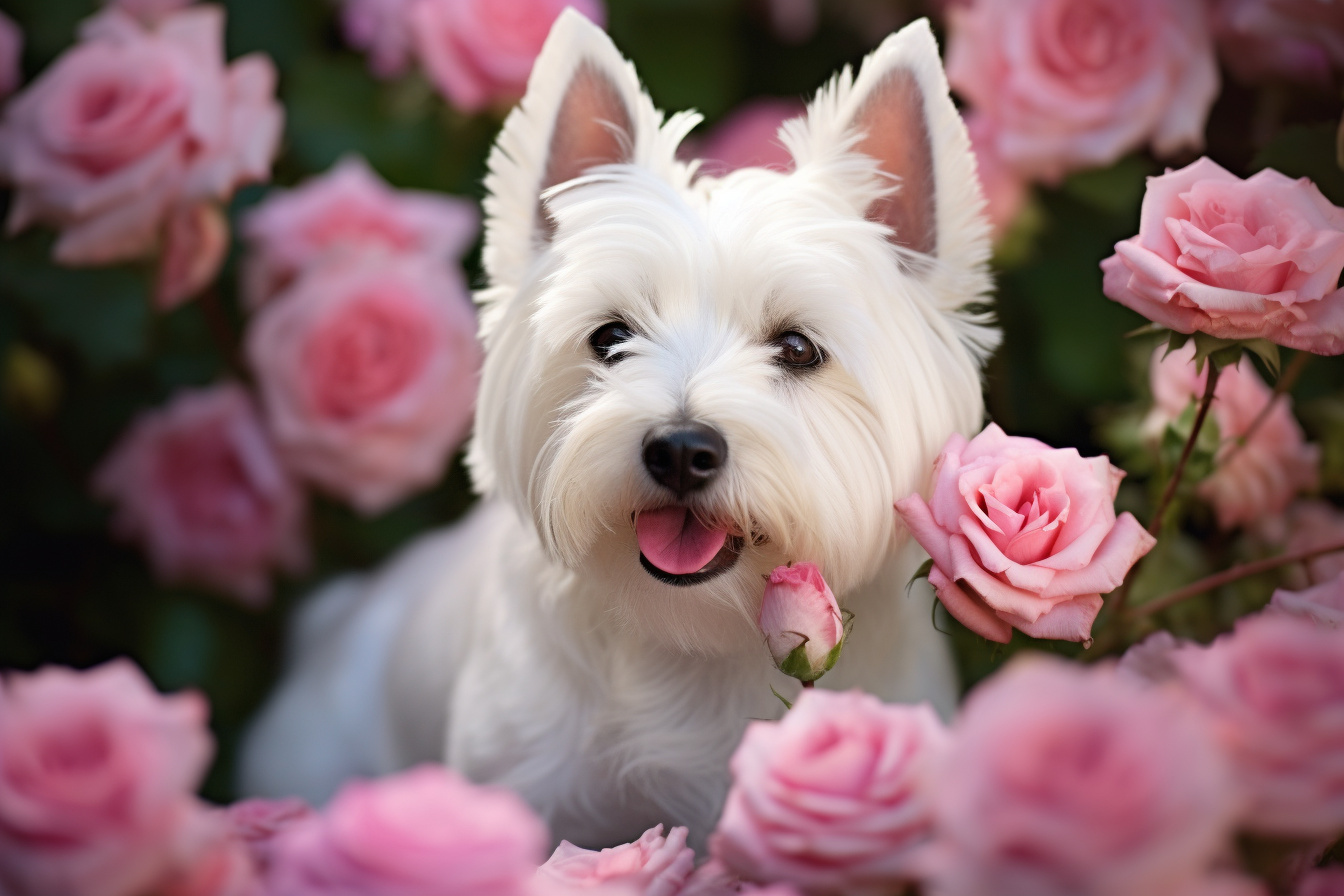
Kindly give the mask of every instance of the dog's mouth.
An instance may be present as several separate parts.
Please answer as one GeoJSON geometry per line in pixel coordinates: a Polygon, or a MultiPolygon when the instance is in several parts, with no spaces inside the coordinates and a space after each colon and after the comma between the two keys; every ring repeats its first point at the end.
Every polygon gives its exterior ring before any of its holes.
{"type": "Polygon", "coordinates": [[[675,505],[636,513],[635,526],[641,565],[652,576],[663,583],[678,586],[696,585],[709,580],[729,570],[736,562],[744,545],[744,538],[730,532],[728,528],[704,523],[690,508],[675,505]]]}

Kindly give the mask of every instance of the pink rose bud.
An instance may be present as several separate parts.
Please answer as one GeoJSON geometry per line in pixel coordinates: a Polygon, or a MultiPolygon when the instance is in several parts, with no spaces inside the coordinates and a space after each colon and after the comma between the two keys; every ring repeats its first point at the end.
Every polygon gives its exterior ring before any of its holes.
{"type": "Polygon", "coordinates": [[[427,77],[453,105],[466,112],[477,112],[493,104],[509,103],[521,96],[535,60],[556,18],[568,5],[599,26],[605,21],[603,0],[418,0],[408,12],[415,52],[427,77]]]}
{"type": "Polygon", "coordinates": [[[400,896],[527,896],[548,839],[544,823],[516,796],[508,791],[473,786],[450,769],[427,764],[380,780],[350,782],[343,786],[322,814],[283,830],[276,838],[267,877],[268,892],[284,896],[329,896],[333,894],[396,894],[400,896]]]}
{"type": "Polygon", "coordinates": [[[1321,628],[1344,629],[1344,571],[1337,577],[1301,591],[1276,590],[1264,612],[1269,615],[1279,614],[1298,617],[1308,621],[1321,628]]]}
{"type": "Polygon", "coordinates": [[[165,310],[176,307],[204,290],[217,276],[227,253],[229,241],[228,223],[222,210],[214,203],[201,203],[175,210],[165,224],[155,295],[157,307],[165,310]]]}
{"type": "Polygon", "coordinates": [[[0,100],[4,99],[16,90],[21,82],[22,74],[21,66],[22,60],[23,36],[21,28],[9,17],[0,11],[0,100]]]}
{"type": "Polygon", "coordinates": [[[929,502],[916,494],[896,502],[896,510],[934,563],[928,577],[945,608],[964,625],[988,639],[1007,643],[1014,627],[1035,638],[1088,641],[1103,595],[1118,587],[1133,564],[1156,543],[1130,513],[1116,515],[1113,502],[1124,472],[1111,465],[1106,457],[1083,458],[1074,448],[1056,449],[1034,439],[1008,436],[993,423],[970,442],[954,434],[935,464],[936,478],[929,502]]]}
{"type": "Polygon", "coordinates": [[[131,662],[116,660],[84,672],[49,666],[31,674],[11,673],[0,679],[0,889],[8,896],[103,896],[146,893],[177,873],[199,834],[202,813],[193,796],[213,753],[205,700],[194,692],[162,697],[131,662]]]}
{"type": "Polygon", "coordinates": [[[970,694],[953,729],[953,746],[933,786],[939,849],[930,892],[1055,896],[1185,893],[1229,847],[1238,804],[1231,773],[1207,721],[1169,688],[1145,688],[1126,681],[1111,672],[1039,657],[1015,662],[970,694]]]}
{"type": "Polygon", "coordinates": [[[243,263],[242,286],[245,303],[255,309],[291,284],[299,274],[317,262],[353,252],[375,249],[391,254],[419,255],[446,264],[456,263],[477,235],[480,214],[472,201],[427,192],[391,189],[361,157],[349,156],[322,175],[310,179],[294,189],[275,191],[246,215],[240,229],[248,251],[243,263]]]}
{"type": "Polygon", "coordinates": [[[1306,621],[1282,615],[1264,614],[1240,621],[1234,633],[1220,638],[1203,650],[1178,650],[1172,657],[1187,691],[1205,708],[1216,723],[1226,749],[1234,761],[1235,780],[1246,801],[1241,826],[1256,833],[1290,838],[1335,837],[1344,829],[1344,671],[1344,630],[1318,628],[1306,621]]]}
{"type": "Polygon", "coordinates": [[[1180,333],[1204,332],[1219,338],[1237,340],[1263,338],[1284,346],[1326,355],[1344,353],[1344,290],[1337,287],[1344,264],[1344,210],[1331,204],[1313,183],[1265,168],[1245,181],[1204,157],[1186,167],[1149,179],[1140,214],[1139,234],[1116,244],[1116,254],[1102,261],[1104,294],[1153,321],[1180,333]]]}
{"type": "Polygon", "coordinates": [[[577,890],[618,883],[629,885],[634,892],[646,896],[678,896],[695,867],[695,852],[686,845],[688,829],[684,827],[673,828],[667,837],[662,836],[662,825],[649,830],[637,841],[598,851],[583,849],[563,840],[538,873],[540,877],[577,890]]]}
{"type": "Polygon", "coordinates": [[[195,583],[219,590],[253,606],[264,604],[270,593],[269,573],[276,567],[296,572],[306,567],[305,500],[301,488],[281,464],[248,395],[239,385],[229,384],[181,392],[164,407],[138,415],[95,474],[94,493],[115,503],[114,532],[142,544],[157,575],[165,581],[195,583]]]}
{"type": "Polygon", "coordinates": [[[752,881],[793,883],[809,893],[897,893],[903,883],[919,878],[933,831],[930,777],[950,744],[947,731],[929,705],[889,705],[859,691],[839,692],[807,689],[780,722],[751,722],[730,763],[734,781],[717,828],[710,841],[712,854],[731,870],[752,881]]]}
{"type": "Polygon", "coordinates": [[[200,5],[169,13],[150,28],[117,9],[109,9],[83,23],[80,39],[9,103],[0,126],[0,179],[15,186],[7,226],[11,233],[41,222],[62,231],[52,253],[58,262],[69,265],[99,265],[151,256],[159,242],[164,222],[175,208],[228,199],[239,184],[266,179],[281,136],[283,113],[275,97],[276,71],[269,58],[254,54],[226,64],[224,53],[224,10],[216,5],[200,5]]]}
{"type": "MultiPolygon", "coordinates": [[[[1320,447],[1307,443],[1302,429],[1292,414],[1290,397],[1281,395],[1268,415],[1242,447],[1236,448],[1236,439],[1245,433],[1271,400],[1273,394],[1249,361],[1223,369],[1218,379],[1211,414],[1224,445],[1215,457],[1215,470],[1197,486],[1197,493],[1212,505],[1220,528],[1229,529],[1282,513],[1299,492],[1316,488],[1320,463],[1320,447]]],[[[1169,422],[1177,419],[1203,392],[1209,369],[1196,373],[1193,343],[1166,355],[1164,346],[1157,349],[1151,359],[1150,380],[1155,406],[1144,427],[1159,432],[1169,422]]]]}
{"type": "Polygon", "coordinates": [[[832,592],[815,563],[804,563],[777,567],[770,575],[762,600],[759,625],[776,666],[787,675],[806,682],[814,681],[832,668],[839,657],[846,634],[845,620],[832,592]]]}
{"type": "Polygon", "coordinates": [[[997,154],[1022,177],[1054,181],[1073,169],[1107,166],[1130,151],[1150,143],[1159,155],[1202,146],[1206,119],[1219,90],[1219,77],[1203,0],[979,0],[950,7],[946,67],[949,84],[977,111],[993,113],[998,121],[997,154]]]}

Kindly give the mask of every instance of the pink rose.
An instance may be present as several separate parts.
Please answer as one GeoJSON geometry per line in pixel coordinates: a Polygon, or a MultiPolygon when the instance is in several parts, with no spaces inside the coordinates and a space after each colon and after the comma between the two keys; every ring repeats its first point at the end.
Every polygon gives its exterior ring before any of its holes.
{"type": "Polygon", "coordinates": [[[188,6],[193,0],[105,0],[104,6],[111,9],[115,9],[133,17],[148,26],[153,26],[172,13],[188,6]]]}
{"type": "Polygon", "coordinates": [[[935,892],[1070,896],[1183,892],[1187,885],[1201,879],[1228,843],[1237,806],[1227,766],[1205,721],[1168,689],[1141,688],[1110,673],[1037,656],[1011,665],[971,693],[953,730],[954,745],[936,782],[935,814],[941,849],[934,876],[935,892]]]}
{"type": "MultiPolygon", "coordinates": [[[[1241,449],[1234,449],[1237,438],[1246,432],[1273,395],[1247,360],[1235,366],[1223,369],[1217,382],[1211,413],[1224,444],[1215,457],[1216,469],[1197,488],[1198,494],[1213,506],[1221,529],[1229,529],[1283,512],[1298,492],[1314,488],[1318,481],[1319,447],[1305,442],[1303,431],[1292,415],[1290,397],[1283,396],[1241,449]]],[[[1197,396],[1202,396],[1209,368],[1196,374],[1193,345],[1163,356],[1166,347],[1158,347],[1152,358],[1149,376],[1156,406],[1145,426],[1151,430],[1178,418],[1197,396]]]]}
{"type": "Polygon", "coordinates": [[[740,168],[756,166],[781,171],[793,170],[793,158],[777,135],[783,123],[804,113],[806,108],[798,101],[766,98],[749,101],[738,107],[723,119],[697,144],[691,146],[692,154],[702,160],[701,171],[712,176],[722,176],[740,168]]]}
{"type": "Polygon", "coordinates": [[[409,14],[416,52],[427,76],[449,101],[463,111],[474,112],[496,103],[509,103],[521,96],[534,62],[557,16],[569,5],[600,26],[605,22],[605,11],[601,0],[415,0],[409,14]]]}
{"type": "Polygon", "coordinates": [[[775,665],[787,674],[803,681],[814,681],[835,665],[845,633],[842,615],[835,598],[815,563],[801,563],[791,566],[781,566],[772,571],[765,588],[758,622],[775,665]]]}
{"type": "Polygon", "coordinates": [[[392,78],[404,74],[410,66],[413,39],[409,11],[415,0],[344,0],[341,18],[346,41],[354,48],[368,53],[370,70],[379,78],[392,78]]]}
{"type": "Polygon", "coordinates": [[[15,21],[0,11],[0,100],[4,99],[17,89],[22,79],[22,63],[23,33],[15,21]]]}
{"type": "Polygon", "coordinates": [[[542,858],[547,838],[545,826],[517,796],[502,790],[475,787],[449,769],[428,765],[375,781],[351,781],[342,787],[321,816],[286,829],[277,837],[267,880],[269,892],[286,896],[325,896],[340,893],[392,896],[524,896],[542,858]]]}
{"type": "Polygon", "coordinates": [[[977,111],[967,115],[965,120],[971,142],[971,147],[976,159],[978,175],[986,199],[985,211],[989,218],[995,239],[1000,238],[1019,215],[1029,196],[1030,184],[998,155],[996,137],[997,125],[990,116],[977,111]]]}
{"type": "Polygon", "coordinates": [[[200,292],[216,278],[227,254],[229,239],[228,223],[222,210],[214,203],[200,203],[189,207],[176,209],[170,214],[165,225],[155,294],[156,306],[166,310],[177,306],[200,292]]]}
{"type": "Polygon", "coordinates": [[[1185,686],[1217,722],[1226,748],[1233,758],[1237,784],[1248,801],[1241,819],[1244,828],[1267,835],[1292,837],[1333,836],[1344,829],[1344,631],[1317,628],[1299,619],[1264,613],[1241,621],[1233,634],[1219,639],[1206,649],[1181,651],[1172,656],[1185,686]]]}
{"type": "Polygon", "coordinates": [[[53,254],[62,264],[95,266],[152,254],[165,218],[173,207],[228,198],[239,183],[265,179],[281,133],[282,113],[274,98],[275,69],[267,58],[253,54],[226,67],[223,58],[223,11],[217,6],[200,6],[173,13],[151,30],[113,9],[85,22],[82,39],[9,104],[0,132],[0,177],[16,187],[7,225],[12,234],[38,221],[62,229],[53,254]]]}
{"type": "Polygon", "coordinates": [[[1284,80],[1313,83],[1327,88],[1331,84],[1333,72],[1344,67],[1344,7],[1332,0],[1214,0],[1212,7],[1214,32],[1224,62],[1239,79],[1253,83],[1269,80],[1284,80]]]}
{"type": "Polygon", "coordinates": [[[470,424],[480,363],[474,317],[461,273],[428,258],[365,253],[315,266],[252,320],[246,351],[262,392],[271,429],[290,468],[366,513],[378,513],[415,490],[435,482],[470,424]]]}
{"type": "MultiPolygon", "coordinates": [[[[1344,515],[1330,502],[1320,499],[1300,499],[1292,502],[1282,514],[1268,513],[1253,523],[1255,538],[1281,553],[1297,553],[1344,542],[1344,515]]],[[[1295,589],[1301,589],[1328,581],[1344,572],[1344,551],[1320,555],[1304,563],[1284,568],[1282,574],[1286,584],[1295,589]]]]}
{"type": "Polygon", "coordinates": [[[1273,594],[1270,603],[1264,612],[1269,615],[1280,614],[1302,618],[1321,628],[1344,629],[1344,571],[1335,578],[1301,591],[1276,590],[1273,594]]]}
{"type": "Polygon", "coordinates": [[[575,889],[586,889],[613,882],[629,884],[644,896],[678,896],[695,867],[695,854],[686,844],[688,829],[675,826],[665,838],[660,825],[645,832],[638,841],[599,851],[583,849],[564,840],[537,872],[540,876],[575,889]]]}
{"type": "Polygon", "coordinates": [[[1294,892],[1294,896],[1344,896],[1344,867],[1334,866],[1312,871],[1305,875],[1299,883],[1294,892]]]}
{"type": "Polygon", "coordinates": [[[155,889],[153,896],[261,896],[260,881],[257,868],[246,845],[224,832],[220,830],[185,869],[169,877],[155,889]]]}
{"type": "Polygon", "coordinates": [[[273,193],[245,217],[241,230],[249,251],[244,264],[243,286],[246,303],[253,309],[290,284],[301,271],[327,257],[375,247],[388,253],[419,254],[439,262],[456,262],[478,233],[479,215],[473,202],[424,192],[391,190],[360,157],[347,157],[326,174],[312,179],[295,189],[273,193]]]}
{"type": "Polygon", "coordinates": [[[282,832],[295,825],[313,818],[316,813],[303,801],[297,798],[273,799],[254,798],[235,803],[220,811],[231,833],[231,838],[244,846],[249,853],[255,866],[263,870],[268,868],[276,837],[282,832]]]}
{"type": "Polygon", "coordinates": [[[192,793],[204,775],[212,752],[205,701],[195,693],[160,696],[133,663],[116,660],[85,672],[49,666],[31,674],[9,673],[0,680],[0,885],[8,896],[139,896],[172,872],[183,858],[182,833],[191,829],[197,808],[192,793]]]}
{"type": "Polygon", "coordinates": [[[219,589],[250,605],[262,605],[269,594],[268,572],[273,566],[297,572],[305,566],[307,554],[303,531],[304,502],[301,490],[279,463],[248,395],[236,384],[181,392],[165,407],[139,415],[94,475],[95,493],[117,504],[113,528],[123,537],[142,543],[158,576],[169,582],[191,582],[219,589]]]}
{"type": "Polygon", "coordinates": [[[1202,0],[980,0],[950,8],[947,73],[950,84],[976,109],[994,114],[999,123],[992,140],[995,154],[1024,177],[1056,180],[1072,169],[1105,166],[1149,141],[1160,155],[1203,146],[1204,121],[1218,92],[1219,80],[1202,0]]]}
{"type": "Polygon", "coordinates": [[[1103,595],[1118,587],[1128,571],[1156,542],[1128,512],[1116,517],[1113,501],[1124,472],[1112,466],[1106,457],[1084,458],[1074,449],[1054,449],[1034,439],[1008,436],[992,423],[969,443],[960,434],[952,436],[935,465],[936,479],[929,503],[916,494],[896,502],[896,508],[915,539],[934,559],[929,578],[947,610],[969,628],[989,639],[1007,643],[1014,627],[1036,638],[1087,641],[1103,595]]]}
{"type": "Polygon", "coordinates": [[[734,780],[721,818],[710,843],[713,855],[744,878],[763,882],[787,881],[813,893],[893,892],[921,874],[921,862],[931,831],[927,775],[948,744],[947,732],[929,705],[886,705],[859,691],[840,693],[813,689],[804,691],[780,722],[751,722],[730,763],[734,780]]]}
{"type": "Polygon", "coordinates": [[[1307,178],[1294,180],[1268,168],[1244,181],[1204,157],[1187,167],[1148,179],[1137,235],[1115,245],[1116,253],[1102,262],[1104,294],[1161,325],[1183,333],[1200,331],[1225,339],[1265,338],[1284,346],[1329,355],[1344,353],[1344,290],[1337,288],[1344,261],[1344,209],[1333,206],[1307,178]]]}

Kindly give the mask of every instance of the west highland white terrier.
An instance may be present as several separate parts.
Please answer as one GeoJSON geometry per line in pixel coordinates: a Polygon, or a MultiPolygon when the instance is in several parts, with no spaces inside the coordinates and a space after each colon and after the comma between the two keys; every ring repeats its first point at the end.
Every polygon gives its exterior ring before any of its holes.
{"type": "Polygon", "coordinates": [[[975,164],[926,21],[893,34],[852,73],[843,70],[779,136],[797,163],[791,173],[753,168],[709,178],[676,157],[678,145],[700,119],[689,111],[663,118],[606,34],[574,12],[560,16],[490,157],[480,334],[486,353],[469,466],[483,501],[460,525],[424,537],[376,573],[335,581],[297,615],[288,673],[252,728],[242,755],[242,788],[252,794],[298,794],[320,803],[348,776],[385,774],[421,761],[444,760],[474,780],[514,788],[546,818],[554,835],[591,848],[629,841],[657,822],[688,825],[697,844],[711,831],[728,787],[728,760],[749,719],[777,717],[796,683],[776,672],[755,622],[767,573],[790,560],[817,562],[842,605],[857,614],[853,635],[823,687],[860,687],[889,701],[930,700],[946,713],[956,702],[956,680],[945,639],[931,627],[929,591],[905,586],[920,558],[897,524],[892,501],[927,486],[933,459],[953,431],[970,435],[982,425],[981,364],[998,337],[984,316],[989,240],[975,164]]]}

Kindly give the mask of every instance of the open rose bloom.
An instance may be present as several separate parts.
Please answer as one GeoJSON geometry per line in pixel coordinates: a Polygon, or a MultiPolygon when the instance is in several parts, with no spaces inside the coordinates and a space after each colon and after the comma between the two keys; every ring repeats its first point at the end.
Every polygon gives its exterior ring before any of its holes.
{"type": "Polygon", "coordinates": [[[7,225],[11,234],[39,222],[62,231],[53,251],[57,262],[70,265],[97,265],[149,256],[158,250],[163,224],[174,208],[228,198],[239,184],[266,179],[280,139],[283,116],[275,97],[276,70],[268,58],[253,54],[226,65],[223,54],[224,13],[220,7],[204,5],[167,14],[151,28],[113,8],[84,23],[80,40],[9,104],[0,130],[0,178],[15,186],[7,225]]]}
{"type": "Polygon", "coordinates": [[[606,884],[624,884],[643,896],[678,896],[695,869],[695,853],[686,844],[688,828],[674,827],[665,838],[662,833],[662,825],[657,825],[634,842],[600,850],[587,850],[563,840],[537,873],[541,879],[577,890],[591,889],[606,884]]]}
{"type": "Polygon", "coordinates": [[[1203,332],[1228,340],[1264,338],[1284,346],[1326,355],[1344,353],[1344,291],[1338,288],[1344,262],[1344,210],[1332,205],[1308,179],[1292,179],[1268,168],[1243,181],[1205,157],[1186,167],[1149,179],[1141,210],[1139,234],[1115,245],[1116,254],[1102,261],[1105,295],[1157,323],[1181,333],[1203,332]]]}
{"type": "Polygon", "coordinates": [[[983,138],[993,144],[988,150],[1023,177],[1053,181],[1072,170],[1110,164],[1129,151],[1149,143],[1160,155],[1202,146],[1205,121],[1218,91],[1219,81],[1203,0],[979,0],[949,5],[949,42],[946,61],[949,84],[979,113],[993,113],[999,125],[983,138]]]}
{"type": "Polygon", "coordinates": [[[1057,660],[1034,657],[1017,661],[971,693],[953,730],[953,746],[937,778],[935,809],[939,836],[933,892],[1054,896],[1224,892],[1201,889],[1212,864],[1229,845],[1238,804],[1230,771],[1205,720],[1168,689],[1143,688],[1104,669],[1086,669],[1057,660]]]}
{"type": "Polygon", "coordinates": [[[1276,590],[1264,612],[1269,615],[1281,614],[1302,618],[1322,628],[1344,629],[1344,571],[1334,578],[1300,591],[1276,590]]]}
{"type": "Polygon", "coordinates": [[[1034,439],[1008,436],[993,423],[970,442],[955,434],[937,461],[934,487],[929,502],[916,494],[896,502],[896,508],[913,536],[934,561],[929,577],[943,605],[964,625],[992,641],[1008,642],[1014,627],[1036,638],[1087,641],[1104,595],[1119,586],[1131,566],[1156,544],[1129,512],[1116,516],[1113,501],[1123,474],[1104,457],[1084,458],[1074,449],[1054,449],[1034,439]]]}
{"type": "Polygon", "coordinates": [[[1328,88],[1335,73],[1344,69],[1344,6],[1332,0],[1214,0],[1211,4],[1214,30],[1223,61],[1236,76],[1251,83],[1274,80],[1300,82],[1328,88]]]}

